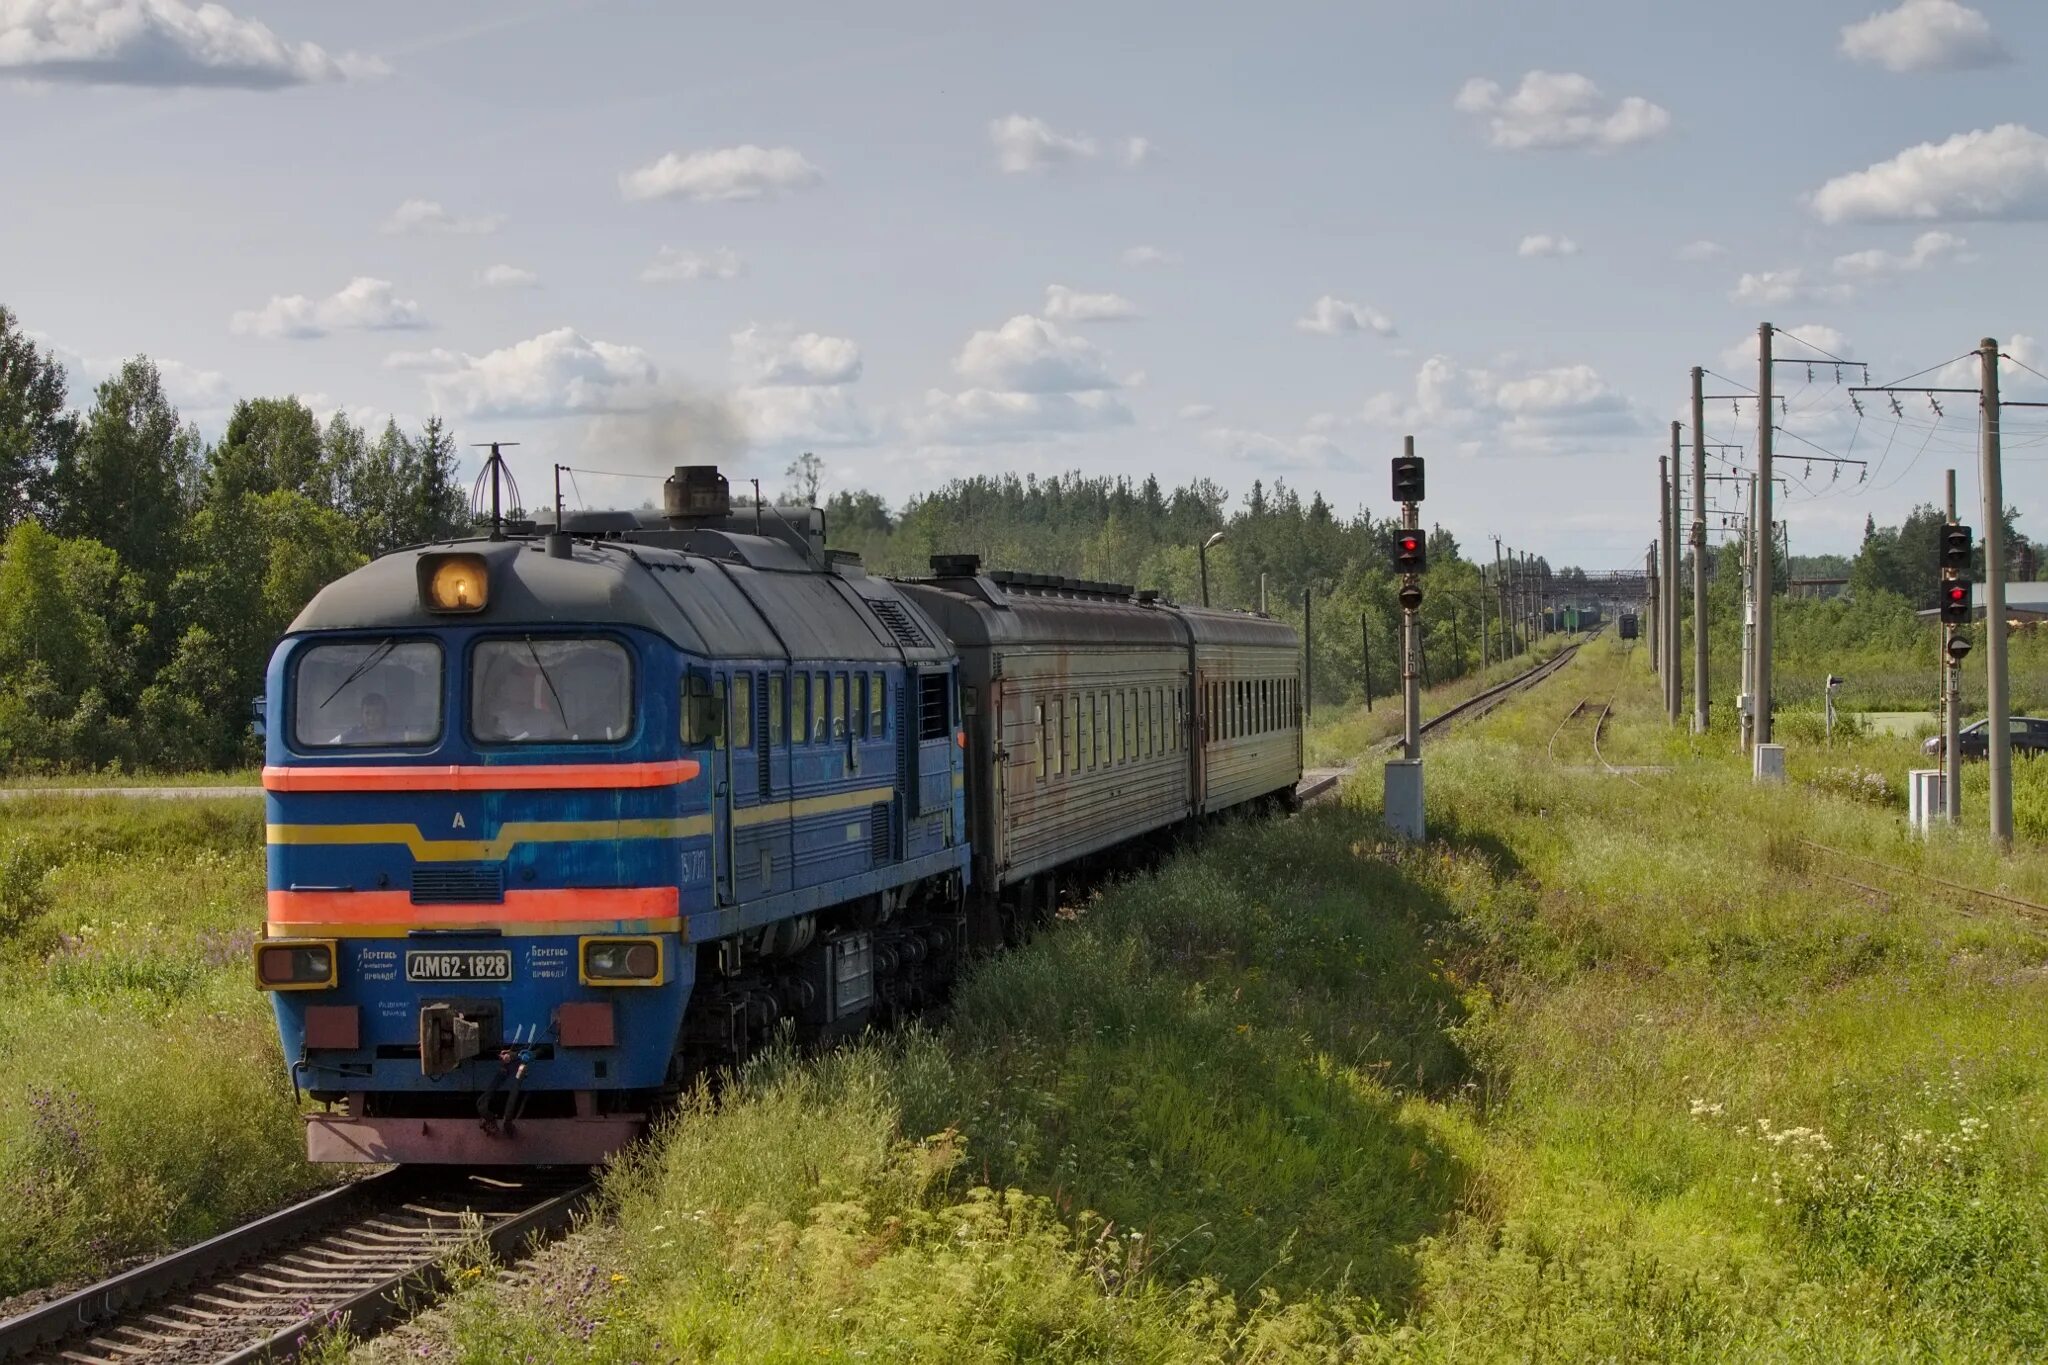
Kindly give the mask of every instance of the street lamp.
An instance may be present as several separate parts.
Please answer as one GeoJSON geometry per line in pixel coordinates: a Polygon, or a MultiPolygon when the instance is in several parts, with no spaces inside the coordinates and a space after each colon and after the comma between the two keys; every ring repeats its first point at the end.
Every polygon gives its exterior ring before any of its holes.
{"type": "Polygon", "coordinates": [[[1219,530],[1208,537],[1198,548],[1198,555],[1200,562],[1202,604],[1207,608],[1210,604],[1209,583],[1206,562],[1207,550],[1225,539],[1225,532],[1219,530]]]}

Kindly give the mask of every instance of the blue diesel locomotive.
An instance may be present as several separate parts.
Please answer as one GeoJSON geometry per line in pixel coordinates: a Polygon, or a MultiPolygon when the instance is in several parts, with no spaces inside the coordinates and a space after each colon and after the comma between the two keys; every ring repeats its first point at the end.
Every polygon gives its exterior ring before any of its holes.
{"type": "Polygon", "coordinates": [[[267,681],[268,933],[255,950],[258,984],[271,992],[293,1081],[321,1106],[307,1116],[309,1157],[318,1161],[538,1164],[601,1161],[631,1140],[666,1098],[701,1072],[737,1062],[784,1028],[826,1039],[921,1008],[939,997],[970,955],[1013,937],[1073,880],[1162,831],[1243,803],[1288,798],[1300,773],[1299,653],[1290,628],[1242,613],[1186,612],[1113,586],[982,576],[973,561],[947,560],[933,579],[897,585],[826,549],[820,512],[733,507],[717,470],[692,466],[667,481],[663,514],[587,513],[550,528],[392,553],[333,583],[309,604],[274,653],[267,681]]]}

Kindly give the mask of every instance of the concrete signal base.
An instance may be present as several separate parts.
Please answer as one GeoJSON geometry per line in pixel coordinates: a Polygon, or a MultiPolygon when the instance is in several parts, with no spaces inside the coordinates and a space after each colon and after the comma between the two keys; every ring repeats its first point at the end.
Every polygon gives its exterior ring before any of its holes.
{"type": "Polygon", "coordinates": [[[1782,783],[1785,779],[1785,749],[1782,744],[1757,744],[1754,748],[1754,780],[1759,783],[1782,783]]]}
{"type": "Polygon", "coordinates": [[[1425,837],[1423,772],[1422,760],[1389,760],[1385,766],[1383,807],[1385,824],[1391,833],[1406,840],[1419,841],[1425,837]]]}

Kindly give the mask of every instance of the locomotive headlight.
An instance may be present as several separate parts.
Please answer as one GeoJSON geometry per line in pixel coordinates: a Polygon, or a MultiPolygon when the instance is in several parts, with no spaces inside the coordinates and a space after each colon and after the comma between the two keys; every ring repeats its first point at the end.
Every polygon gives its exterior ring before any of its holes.
{"type": "Polygon", "coordinates": [[[419,561],[422,604],[429,611],[440,613],[473,613],[481,611],[487,603],[489,588],[486,565],[482,555],[461,553],[422,556],[419,561]]]}
{"type": "Polygon", "coordinates": [[[664,955],[661,940],[649,938],[627,938],[593,937],[580,940],[580,979],[582,984],[600,986],[654,986],[662,984],[664,977],[664,955]]]}
{"type": "Polygon", "coordinates": [[[330,940],[267,940],[255,945],[254,957],[257,980],[260,988],[267,990],[306,990],[330,988],[336,984],[336,943],[330,940]]]}

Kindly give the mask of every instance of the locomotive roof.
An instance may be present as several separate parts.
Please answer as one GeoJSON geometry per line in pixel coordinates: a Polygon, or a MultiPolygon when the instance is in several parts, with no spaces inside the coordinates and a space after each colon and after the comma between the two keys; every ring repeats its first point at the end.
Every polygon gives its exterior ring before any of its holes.
{"type": "Polygon", "coordinates": [[[432,629],[458,625],[631,626],[653,631],[687,652],[715,658],[935,662],[949,658],[952,650],[927,617],[892,584],[841,561],[820,568],[782,541],[720,532],[697,550],[611,540],[571,540],[567,557],[551,556],[539,538],[461,540],[403,550],[379,558],[322,589],[293,622],[291,632],[348,629],[432,629]],[[484,556],[490,577],[488,606],[474,617],[430,613],[422,607],[417,566],[421,554],[455,549],[484,556]]]}

